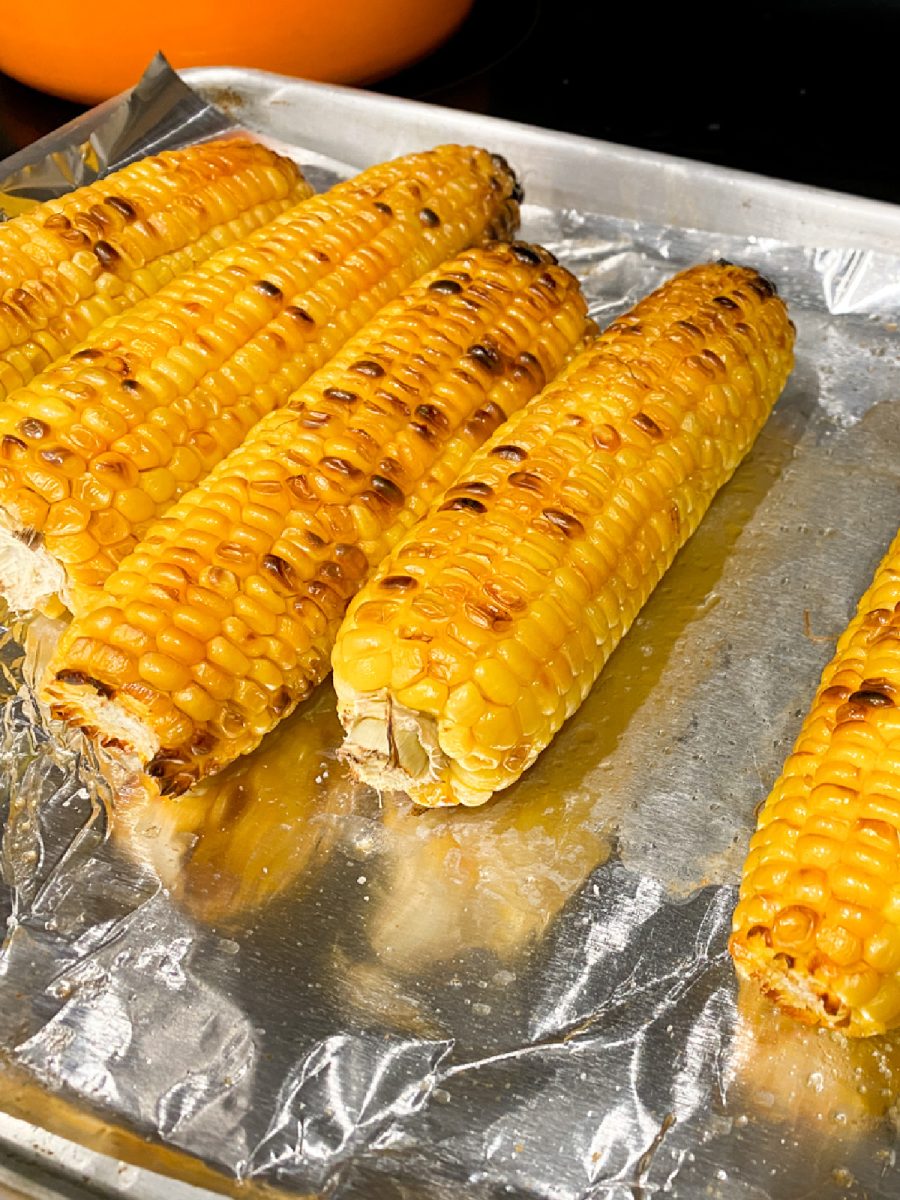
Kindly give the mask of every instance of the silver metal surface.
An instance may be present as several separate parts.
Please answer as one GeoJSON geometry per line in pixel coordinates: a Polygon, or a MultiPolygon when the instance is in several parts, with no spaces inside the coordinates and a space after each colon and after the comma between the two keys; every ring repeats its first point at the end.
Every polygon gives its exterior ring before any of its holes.
{"type": "MultiPolygon", "coordinates": [[[[8,815],[3,858],[9,931],[0,961],[0,1037],[11,1079],[0,1106],[100,1149],[99,1129],[128,1130],[185,1158],[158,1159],[147,1145],[139,1161],[178,1174],[199,1160],[232,1181],[348,1200],[646,1200],[653,1195],[779,1200],[898,1195],[895,1104],[900,1038],[856,1043],[801,1028],[737,989],[725,948],[737,877],[754,816],[787,751],[834,641],[900,520],[900,427],[896,323],[900,318],[900,217],[894,209],[398,101],[216,68],[187,74],[245,124],[351,167],[445,138],[474,140],[506,153],[524,174],[530,200],[523,232],[548,244],[579,274],[601,322],[682,265],[720,255],[762,266],[788,299],[799,330],[797,370],[759,441],[663,581],[582,709],[523,781],[481,811],[420,813],[351,785],[334,755],[339,734],[328,687],[269,738],[263,748],[191,797],[147,805],[119,800],[111,830],[105,786],[76,746],[48,741],[20,684],[22,630],[10,631],[0,649],[8,696],[0,739],[8,815]]],[[[52,1143],[71,1180],[74,1160],[100,1194],[176,1197],[142,1168],[118,1189],[109,1167],[52,1143]]],[[[0,1147],[22,1133],[0,1120],[0,1147]]]]}

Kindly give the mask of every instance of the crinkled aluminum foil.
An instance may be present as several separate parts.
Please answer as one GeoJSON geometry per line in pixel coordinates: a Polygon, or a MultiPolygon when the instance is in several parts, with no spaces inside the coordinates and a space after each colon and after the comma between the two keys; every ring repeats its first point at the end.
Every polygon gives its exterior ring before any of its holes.
{"type": "MultiPolygon", "coordinates": [[[[351,785],[334,753],[340,735],[327,685],[253,755],[188,797],[154,802],[111,796],[92,759],[70,740],[57,744],[40,726],[22,671],[21,630],[9,630],[0,650],[5,829],[0,914],[9,919],[0,965],[0,1041],[19,1110],[49,1124],[56,1105],[202,1161],[226,1179],[351,1200],[562,1200],[720,1197],[744,1200],[898,1196],[894,1073],[900,1070],[900,1037],[856,1042],[799,1027],[738,987],[725,949],[737,878],[756,810],[779,770],[838,635],[900,520],[900,420],[896,324],[900,316],[900,260],[649,227],[582,213],[527,210],[523,234],[547,243],[583,278],[595,315],[604,322],[677,268],[718,255],[761,266],[788,299],[799,330],[797,370],[757,444],[667,575],[583,707],[523,781],[482,810],[422,812],[351,785]]],[[[32,627],[33,657],[53,641],[53,627],[32,627]]],[[[188,1157],[167,1159],[166,1170],[187,1170],[188,1157]]]]}

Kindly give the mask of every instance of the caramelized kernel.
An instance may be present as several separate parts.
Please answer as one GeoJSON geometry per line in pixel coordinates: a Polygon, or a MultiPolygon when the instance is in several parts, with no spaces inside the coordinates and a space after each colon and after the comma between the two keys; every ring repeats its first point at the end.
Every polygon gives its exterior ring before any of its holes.
{"type": "Polygon", "coordinates": [[[315,326],[315,320],[306,309],[295,305],[290,305],[283,310],[285,314],[302,326],[315,326]]]}
{"type": "Polygon", "coordinates": [[[387,216],[393,216],[393,209],[386,203],[380,201],[376,201],[372,204],[374,208],[381,213],[387,216]]]}
{"type": "Polygon", "coordinates": [[[894,702],[889,696],[880,691],[870,690],[861,690],[852,693],[849,697],[849,702],[861,704],[871,707],[892,707],[894,702]]]}
{"type": "Polygon", "coordinates": [[[345,389],[334,387],[328,387],[324,390],[323,395],[328,398],[343,403],[354,403],[360,399],[357,393],[345,389]]]}
{"type": "Polygon", "coordinates": [[[433,209],[424,206],[419,213],[419,218],[423,225],[434,228],[440,226],[440,219],[433,209]]]}
{"type": "Polygon", "coordinates": [[[356,373],[371,378],[377,378],[382,377],[385,373],[384,368],[378,363],[372,360],[363,359],[353,364],[350,369],[356,373]]]}
{"type": "Polygon", "coordinates": [[[585,533],[584,527],[580,521],[572,515],[553,508],[542,509],[542,516],[555,527],[568,537],[574,537],[585,533]]]}
{"type": "Polygon", "coordinates": [[[544,486],[544,482],[535,472],[522,471],[512,473],[509,477],[508,481],[510,485],[517,488],[535,493],[540,493],[544,486]]]}
{"type": "Polygon", "coordinates": [[[265,554],[260,562],[263,570],[285,587],[291,590],[296,590],[298,583],[297,577],[293,567],[283,558],[274,554],[265,554]]]}
{"type": "Polygon", "coordinates": [[[465,496],[460,496],[441,504],[439,511],[445,511],[466,510],[478,513],[483,513],[487,511],[485,505],[479,501],[471,497],[465,496]]]}
{"type": "Polygon", "coordinates": [[[404,501],[404,496],[401,490],[389,479],[381,475],[376,474],[372,476],[371,480],[372,486],[378,496],[390,504],[401,505],[404,501]]]}
{"type": "Polygon", "coordinates": [[[429,290],[442,294],[449,295],[459,294],[462,290],[461,284],[450,278],[443,278],[434,281],[428,285],[429,290]]]}
{"type": "Polygon", "coordinates": [[[117,250],[108,242],[104,240],[100,240],[95,243],[93,251],[101,266],[106,270],[113,270],[121,261],[121,257],[117,250]]]}
{"type": "Polygon", "coordinates": [[[653,438],[663,438],[663,432],[657,423],[647,414],[643,412],[639,412],[632,417],[633,424],[644,432],[653,438]]]}
{"type": "Polygon", "coordinates": [[[128,222],[137,218],[137,212],[131,203],[127,200],[118,196],[110,196],[105,199],[106,204],[116,211],[128,222]]]}
{"type": "Polygon", "coordinates": [[[482,343],[476,343],[468,348],[467,355],[476,362],[483,366],[493,375],[497,376],[503,373],[503,361],[495,349],[482,343]]]}
{"type": "Polygon", "coordinates": [[[461,491],[471,493],[477,496],[489,496],[493,495],[493,489],[487,483],[476,481],[471,481],[456,485],[449,490],[450,494],[461,491]]]}
{"type": "Polygon", "coordinates": [[[738,310],[739,306],[730,298],[724,295],[720,295],[713,298],[713,303],[727,310],[738,310]]]}
{"type": "Polygon", "coordinates": [[[78,670],[61,670],[56,673],[55,679],[62,684],[76,686],[89,686],[105,698],[111,698],[114,694],[114,689],[92,676],[78,670]]]}
{"type": "Polygon", "coordinates": [[[400,591],[406,591],[414,589],[417,585],[416,580],[407,575],[389,575],[380,581],[380,587],[387,590],[400,591]]]}
{"type": "Polygon", "coordinates": [[[268,298],[278,300],[283,299],[283,294],[281,288],[269,280],[263,279],[256,282],[254,286],[259,293],[268,298]]]}
{"type": "Polygon", "coordinates": [[[606,451],[615,452],[620,448],[622,439],[617,430],[611,425],[607,423],[601,423],[594,431],[592,435],[592,440],[595,446],[600,449],[606,451]]]}
{"type": "Polygon", "coordinates": [[[543,259],[535,248],[523,242],[512,242],[510,248],[513,254],[521,263],[534,266],[540,265],[542,261],[547,261],[549,254],[543,259]]]}
{"type": "Polygon", "coordinates": [[[450,426],[447,417],[436,407],[432,404],[421,404],[415,409],[415,414],[440,429],[445,430],[450,426]]]}

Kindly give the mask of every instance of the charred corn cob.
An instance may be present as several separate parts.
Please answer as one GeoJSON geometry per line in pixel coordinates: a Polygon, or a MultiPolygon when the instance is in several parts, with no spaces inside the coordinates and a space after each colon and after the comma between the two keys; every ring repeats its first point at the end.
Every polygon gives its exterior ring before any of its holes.
{"type": "Polygon", "coordinates": [[[517,780],[583,701],[606,660],[715,495],[748,450],[783,386],[792,364],[792,326],[772,287],[754,271],[720,263],[695,268],[672,279],[612,326],[471,460],[462,478],[417,528],[400,542],[351,605],[334,649],[333,665],[346,751],[361,777],[380,789],[405,791],[420,805],[479,804],[517,780]]]}
{"type": "Polygon", "coordinates": [[[143,159],[60,198],[42,204],[0,226],[0,400],[83,340],[97,324],[153,293],[177,275],[206,259],[216,250],[246,235],[312,193],[293,162],[244,137],[233,137],[143,159]]]}
{"type": "Polygon", "coordinates": [[[100,603],[69,626],[49,667],[43,695],[55,715],[83,729],[99,743],[119,748],[158,781],[164,793],[177,793],[251,749],[328,673],[330,651],[344,608],[371,568],[461,470],[471,453],[562,366],[586,332],[586,306],[575,279],[544,251],[517,243],[467,251],[418,283],[383,311],[278,411],[261,420],[243,444],[151,529],[139,547],[106,582],[100,603]]]}
{"type": "Polygon", "coordinates": [[[734,920],[731,950],[739,975],[756,980],[784,1009],[808,1023],[830,1026],[853,1036],[877,1034],[900,1024],[900,673],[900,535],[878,570],[822,677],[814,702],[793,750],[760,815],[758,828],[751,842],[734,920]]]}
{"type": "Polygon", "coordinates": [[[0,582],[13,609],[28,609],[56,592],[73,611],[84,607],[153,521],[244,439],[254,422],[280,405],[362,325],[413,280],[465,246],[487,237],[511,234],[518,217],[518,185],[504,161],[472,147],[447,146],[380,165],[287,212],[242,243],[227,249],[93,334],[86,345],[0,404],[0,522],[7,534],[0,542],[0,582]]]}

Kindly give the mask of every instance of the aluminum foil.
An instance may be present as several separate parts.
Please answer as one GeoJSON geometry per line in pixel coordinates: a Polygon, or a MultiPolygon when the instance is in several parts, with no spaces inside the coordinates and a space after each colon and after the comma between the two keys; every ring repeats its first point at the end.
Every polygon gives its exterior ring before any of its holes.
{"type": "Polygon", "coordinates": [[[44,656],[56,633],[50,624],[8,629],[0,645],[3,843],[0,909],[8,930],[0,959],[0,1105],[89,1139],[111,1129],[138,1134],[144,1160],[186,1177],[201,1162],[221,1181],[350,1200],[642,1200],[655,1195],[734,1198],[897,1197],[895,1093],[900,1037],[855,1042],[800,1027],[737,987],[725,947],[741,864],[755,816],[798,730],[823,665],[900,520],[900,431],[896,322],[900,317],[900,259],[652,227],[580,212],[526,209],[523,233],[548,245],[583,278],[594,315],[603,323],[677,268],[719,255],[760,266],[785,294],[799,329],[797,369],[756,445],[676,561],[584,705],[524,780],[481,810],[425,812],[351,784],[334,753],[340,734],[328,685],[250,756],[185,798],[150,802],[116,791],[81,744],[41,725],[23,669],[44,656]]]}

